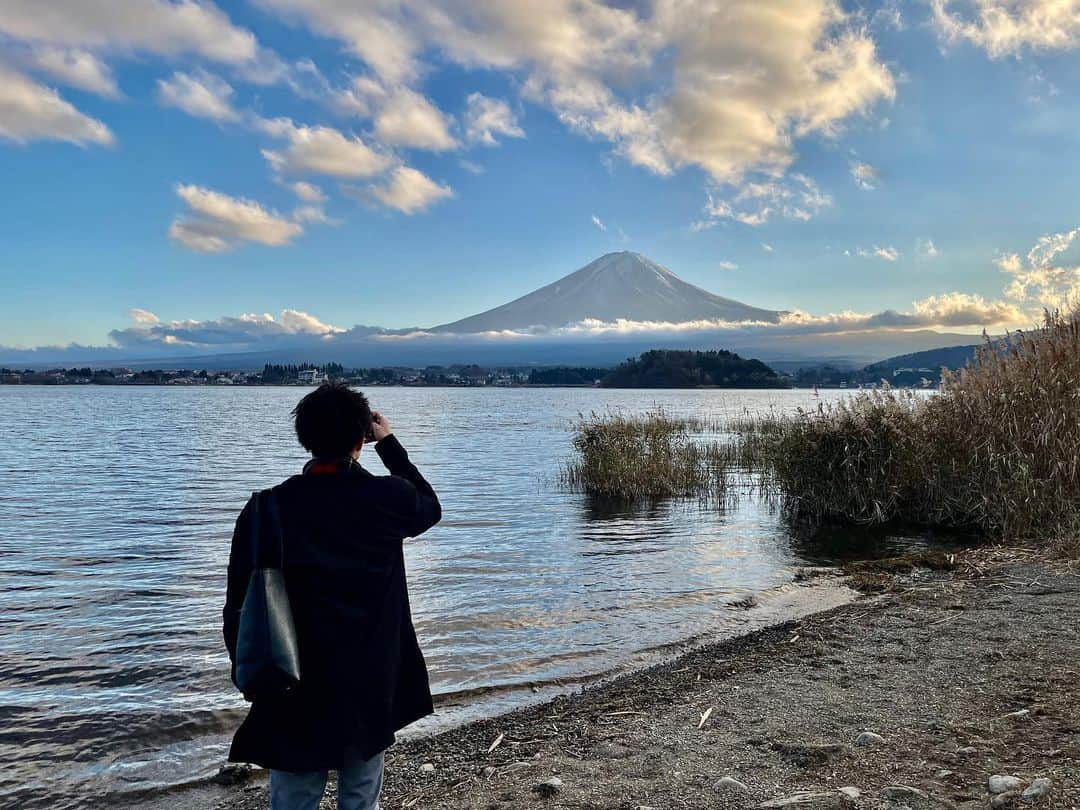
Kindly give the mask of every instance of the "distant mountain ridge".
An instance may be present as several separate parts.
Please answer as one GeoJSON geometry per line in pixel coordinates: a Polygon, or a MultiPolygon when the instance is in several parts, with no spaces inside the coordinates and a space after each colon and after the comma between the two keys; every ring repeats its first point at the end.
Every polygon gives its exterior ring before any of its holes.
{"type": "Polygon", "coordinates": [[[621,319],[633,321],[682,323],[692,321],[762,322],[774,324],[780,321],[781,312],[756,307],[716,295],[683,280],[665,267],[638,253],[625,251],[604,255],[571,274],[503,305],[457,321],[433,327],[430,331],[463,334],[536,328],[555,329],[590,319],[611,322],[621,319]]]}

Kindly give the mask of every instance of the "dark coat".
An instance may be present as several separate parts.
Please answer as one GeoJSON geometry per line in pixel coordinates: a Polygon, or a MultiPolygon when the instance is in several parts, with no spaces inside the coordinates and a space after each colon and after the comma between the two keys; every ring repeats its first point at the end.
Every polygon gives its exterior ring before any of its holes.
{"type": "MultiPolygon", "coordinates": [[[[366,759],[392,744],[397,730],[433,711],[426,666],[412,625],[402,550],[402,539],[421,534],[441,520],[441,507],[433,490],[417,470],[393,435],[380,440],[374,448],[392,475],[376,477],[349,459],[311,461],[303,472],[276,486],[284,538],[283,570],[298,637],[301,679],[299,687],[286,698],[256,701],[234,737],[229,759],[279,770],[298,771],[336,769],[342,765],[344,749],[354,746],[366,759]]],[[[225,643],[234,662],[240,612],[251,570],[250,501],[237,519],[230,556],[226,604],[223,613],[225,643]]]]}

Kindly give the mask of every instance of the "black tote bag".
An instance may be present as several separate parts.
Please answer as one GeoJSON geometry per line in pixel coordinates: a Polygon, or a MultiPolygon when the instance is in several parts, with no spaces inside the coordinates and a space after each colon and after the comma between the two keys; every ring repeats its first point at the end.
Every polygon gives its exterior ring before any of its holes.
{"type": "Polygon", "coordinates": [[[294,689],[300,681],[299,651],[296,632],[282,569],[284,549],[284,542],[276,496],[272,490],[252,493],[252,507],[251,534],[253,559],[252,571],[241,610],[236,651],[235,683],[249,701],[280,698],[294,689]],[[276,561],[268,561],[266,535],[275,540],[278,552],[276,561]]]}

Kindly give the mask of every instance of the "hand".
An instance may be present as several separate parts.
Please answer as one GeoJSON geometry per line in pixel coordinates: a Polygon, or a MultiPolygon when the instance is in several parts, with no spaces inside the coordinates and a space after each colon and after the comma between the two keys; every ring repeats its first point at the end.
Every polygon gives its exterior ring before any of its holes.
{"type": "Polygon", "coordinates": [[[384,416],[375,410],[372,414],[372,434],[376,442],[381,440],[392,434],[392,430],[389,420],[384,416]]]}

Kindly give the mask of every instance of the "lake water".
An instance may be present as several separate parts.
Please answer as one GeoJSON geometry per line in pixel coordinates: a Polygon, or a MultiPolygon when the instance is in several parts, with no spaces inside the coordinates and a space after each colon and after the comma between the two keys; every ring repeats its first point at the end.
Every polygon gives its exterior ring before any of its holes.
{"type": "MultiPolygon", "coordinates": [[[[232,687],[219,630],[231,526],[249,494],[299,471],[306,457],[293,436],[288,412],[305,390],[288,388],[29,387],[0,386],[0,773],[0,806],[72,808],[107,793],[118,807],[125,792],[188,782],[216,773],[245,705],[232,687]]],[[[571,454],[570,429],[579,412],[615,409],[636,413],[660,405],[672,413],[717,417],[817,405],[809,391],[632,391],[565,389],[372,388],[368,392],[443,500],[444,521],[406,549],[415,622],[437,695],[567,680],[616,667],[638,652],[706,632],[734,610],[729,603],[788,581],[795,568],[819,556],[786,534],[776,516],[750,499],[724,511],[689,502],[620,509],[559,488],[554,477],[571,454]]],[[[384,473],[376,456],[366,451],[360,461],[384,473]]]]}

